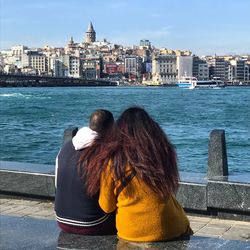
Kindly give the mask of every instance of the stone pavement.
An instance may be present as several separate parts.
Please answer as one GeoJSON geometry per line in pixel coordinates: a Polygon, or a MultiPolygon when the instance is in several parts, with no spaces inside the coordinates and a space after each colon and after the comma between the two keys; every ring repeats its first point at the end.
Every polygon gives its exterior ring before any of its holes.
{"type": "MultiPolygon", "coordinates": [[[[210,217],[201,217],[188,215],[195,236],[199,236],[217,238],[231,240],[239,240],[249,242],[250,240],[250,222],[237,221],[231,220],[223,220],[210,217]]],[[[0,215],[13,216],[21,217],[34,218],[45,220],[55,220],[55,218],[52,201],[33,199],[29,199],[25,198],[0,195],[0,215]]]]}

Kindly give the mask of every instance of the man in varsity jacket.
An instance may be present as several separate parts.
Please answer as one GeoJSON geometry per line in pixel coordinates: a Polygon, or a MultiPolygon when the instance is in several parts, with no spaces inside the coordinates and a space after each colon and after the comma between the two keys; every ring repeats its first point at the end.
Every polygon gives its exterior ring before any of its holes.
{"type": "Polygon", "coordinates": [[[84,183],[85,179],[80,177],[78,163],[80,156],[84,150],[92,144],[96,138],[103,133],[114,124],[114,119],[112,113],[106,110],[97,110],[90,115],[89,127],[82,127],[73,138],[73,139],[65,143],[62,147],[56,159],[55,180],[56,191],[55,200],[55,211],[58,224],[62,231],[69,233],[73,233],[89,235],[116,234],[115,223],[115,217],[114,213],[110,214],[106,214],[100,207],[98,203],[99,194],[91,198],[87,195],[84,183]]]}

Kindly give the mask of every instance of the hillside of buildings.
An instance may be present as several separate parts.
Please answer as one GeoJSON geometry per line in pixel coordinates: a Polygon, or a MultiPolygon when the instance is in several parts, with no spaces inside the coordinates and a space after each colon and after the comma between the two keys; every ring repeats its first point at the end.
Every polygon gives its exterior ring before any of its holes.
{"type": "Polygon", "coordinates": [[[32,48],[22,45],[14,46],[7,50],[0,51],[0,73],[14,74],[37,75],[60,77],[70,77],[87,79],[91,80],[96,79],[109,79],[129,83],[157,85],[164,84],[171,84],[175,83],[184,76],[193,76],[200,80],[207,80],[214,77],[218,77],[225,82],[233,84],[249,83],[250,79],[250,55],[228,55],[224,56],[210,55],[201,57],[194,55],[191,51],[187,51],[165,48],[155,48],[148,39],[143,39],[136,45],[130,47],[116,44],[110,42],[105,39],[102,41],[96,41],[96,33],[90,21],[83,42],[75,42],[72,37],[64,47],[57,47],[46,46],[42,48],[32,48]]]}

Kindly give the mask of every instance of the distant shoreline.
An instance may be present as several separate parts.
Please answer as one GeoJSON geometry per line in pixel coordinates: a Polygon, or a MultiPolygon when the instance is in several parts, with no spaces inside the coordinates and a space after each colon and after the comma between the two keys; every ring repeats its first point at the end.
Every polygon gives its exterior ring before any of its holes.
{"type": "MultiPolygon", "coordinates": [[[[4,74],[0,74],[0,87],[106,87],[113,86],[122,87],[120,86],[129,87],[178,87],[177,84],[164,84],[160,85],[148,84],[130,83],[126,82],[125,83],[117,81],[106,79],[93,79],[91,80],[79,78],[65,77],[40,76],[30,75],[22,75],[4,74]]],[[[227,87],[249,87],[250,83],[246,83],[238,84],[225,83],[227,87]]]]}
{"type": "MultiPolygon", "coordinates": [[[[97,82],[89,83],[56,83],[58,82],[52,83],[38,83],[18,82],[8,83],[0,82],[0,88],[34,88],[63,87],[118,87],[116,88],[123,87],[132,87],[136,88],[140,87],[144,87],[165,88],[179,88],[177,84],[172,84],[156,85],[130,84],[121,84],[117,85],[117,84],[97,82]]],[[[227,87],[225,88],[236,87],[250,87],[250,84],[241,84],[243,85],[235,84],[230,84],[225,86],[227,87]]]]}
{"type": "MultiPolygon", "coordinates": [[[[178,85],[176,84],[162,85],[144,85],[140,84],[134,85],[125,85],[119,84],[121,85],[100,84],[55,84],[6,84],[0,83],[0,88],[48,88],[73,87],[118,87],[116,88],[125,87],[132,87],[136,88],[145,87],[151,88],[149,87],[158,88],[178,88],[178,85]]],[[[235,87],[250,87],[250,84],[247,84],[243,85],[226,85],[226,88],[235,87]]],[[[205,89],[207,88],[202,88],[205,89]]]]}

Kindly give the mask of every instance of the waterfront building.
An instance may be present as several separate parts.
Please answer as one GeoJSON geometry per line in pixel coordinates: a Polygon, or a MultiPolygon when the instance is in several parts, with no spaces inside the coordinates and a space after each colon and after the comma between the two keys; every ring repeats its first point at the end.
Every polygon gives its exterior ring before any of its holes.
{"type": "Polygon", "coordinates": [[[183,56],[179,55],[181,56],[177,56],[176,64],[177,74],[177,79],[181,79],[183,77],[187,76],[192,77],[193,69],[193,57],[191,56],[183,56]]]}
{"type": "Polygon", "coordinates": [[[17,66],[13,64],[5,64],[3,68],[3,71],[8,74],[15,74],[19,72],[17,66]]]}
{"type": "Polygon", "coordinates": [[[30,67],[23,67],[21,70],[22,73],[28,75],[37,75],[38,73],[38,71],[37,70],[30,67]]]}
{"type": "Polygon", "coordinates": [[[89,80],[93,79],[97,79],[101,77],[103,66],[102,60],[100,56],[98,55],[96,56],[92,55],[88,55],[83,59],[81,60],[82,66],[82,74],[85,79],[89,79],[89,80]]]}
{"type": "Polygon", "coordinates": [[[228,74],[229,62],[224,59],[223,57],[219,57],[215,56],[209,62],[209,76],[210,78],[217,77],[221,79],[223,81],[228,81],[228,74]]]}
{"type": "Polygon", "coordinates": [[[66,66],[68,63],[68,76],[71,77],[79,78],[81,75],[81,67],[80,60],[79,56],[71,55],[70,55],[64,59],[68,60],[66,62],[66,66]]]}
{"type": "Polygon", "coordinates": [[[96,33],[93,27],[92,22],[90,22],[87,30],[85,34],[85,43],[92,43],[96,41],[96,33]]]}
{"type": "Polygon", "coordinates": [[[17,73],[21,71],[22,67],[22,60],[21,62],[22,55],[24,52],[25,54],[28,49],[29,48],[23,45],[20,45],[16,46],[12,46],[11,49],[7,50],[1,51],[1,56],[2,64],[1,68],[2,68],[4,72],[9,73],[17,73]]]}
{"type": "Polygon", "coordinates": [[[13,65],[15,67],[9,67],[12,69],[16,68],[17,69],[21,70],[22,66],[21,56],[17,55],[19,56],[15,55],[11,55],[6,57],[5,57],[3,61],[4,61],[4,65],[11,65],[9,66],[13,65]]]}
{"type": "Polygon", "coordinates": [[[140,65],[139,65],[141,62],[140,58],[137,56],[130,55],[126,55],[124,59],[124,72],[128,74],[128,78],[131,79],[133,79],[139,77],[139,73],[140,65]]]}
{"type": "Polygon", "coordinates": [[[52,68],[55,74],[59,75],[57,76],[62,76],[78,78],[81,76],[81,70],[80,57],[76,55],[65,54],[57,58],[53,61],[52,62],[52,68]]]}
{"type": "Polygon", "coordinates": [[[197,78],[199,80],[208,80],[209,78],[209,70],[208,63],[204,60],[198,57],[199,56],[194,56],[193,59],[193,76],[197,78]]]}
{"type": "Polygon", "coordinates": [[[153,83],[158,84],[168,84],[175,83],[177,79],[176,55],[174,54],[163,54],[165,55],[159,54],[161,55],[153,55],[152,62],[152,77],[153,83]]]}
{"type": "Polygon", "coordinates": [[[49,72],[50,72],[52,76],[57,77],[63,77],[68,76],[68,70],[66,66],[65,68],[64,60],[64,56],[59,56],[61,57],[51,57],[50,59],[49,68],[49,72]]]}
{"type": "Polygon", "coordinates": [[[230,61],[230,78],[229,80],[233,82],[235,81],[238,82],[244,82],[249,80],[249,67],[246,63],[246,61],[238,58],[235,59],[230,61]]]}
{"type": "Polygon", "coordinates": [[[245,61],[245,81],[250,82],[250,64],[247,64],[245,61]]]}
{"type": "Polygon", "coordinates": [[[28,51],[27,53],[23,54],[22,55],[21,60],[22,64],[22,68],[28,68],[32,69],[36,71],[38,75],[43,75],[48,74],[48,60],[47,56],[42,53],[38,51],[28,51]]]}
{"type": "Polygon", "coordinates": [[[208,80],[209,78],[209,68],[207,63],[202,63],[198,65],[198,72],[197,79],[200,80],[208,80]]]}

